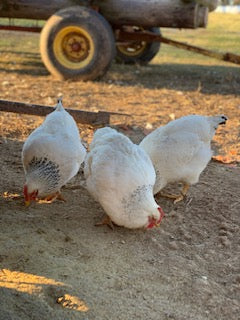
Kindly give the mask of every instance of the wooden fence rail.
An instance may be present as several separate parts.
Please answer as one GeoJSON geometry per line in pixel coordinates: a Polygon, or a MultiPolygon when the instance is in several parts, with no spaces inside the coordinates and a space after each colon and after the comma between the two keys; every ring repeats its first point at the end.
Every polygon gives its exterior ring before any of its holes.
{"type": "MultiPolygon", "coordinates": [[[[129,116],[131,115],[120,113],[111,112],[103,111],[93,112],[89,111],[72,109],[65,108],[65,110],[69,112],[72,115],[76,122],[84,124],[98,125],[101,124],[105,125],[110,123],[111,116],[129,116]]],[[[25,103],[5,100],[0,100],[0,111],[7,112],[41,116],[45,116],[54,110],[54,108],[49,106],[32,104],[25,103]]]]}

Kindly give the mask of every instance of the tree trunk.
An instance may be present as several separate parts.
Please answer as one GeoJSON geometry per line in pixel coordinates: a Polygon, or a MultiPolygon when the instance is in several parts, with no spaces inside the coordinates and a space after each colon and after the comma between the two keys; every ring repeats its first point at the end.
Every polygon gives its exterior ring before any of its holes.
{"type": "Polygon", "coordinates": [[[197,28],[198,14],[198,5],[193,1],[190,3],[185,3],[181,0],[157,0],[118,0],[120,1],[112,0],[99,1],[95,0],[93,4],[99,5],[100,13],[112,24],[117,26],[124,25],[132,25],[146,27],[161,27],[184,28],[197,28]]]}
{"type": "Polygon", "coordinates": [[[208,21],[208,13],[209,9],[206,7],[199,7],[198,18],[198,23],[197,21],[198,27],[206,28],[208,21]]]}
{"type": "MultiPolygon", "coordinates": [[[[114,26],[129,25],[133,25],[143,27],[160,27],[183,28],[189,28],[206,27],[207,15],[208,13],[205,7],[200,6],[193,0],[107,0],[51,0],[37,0],[33,1],[29,0],[5,0],[0,3],[0,17],[19,18],[23,18],[45,20],[55,13],[59,10],[67,7],[79,5],[82,6],[91,6],[98,9],[101,15],[114,26]]],[[[211,2],[217,0],[196,0],[198,1],[211,2]]]]}
{"type": "MultiPolygon", "coordinates": [[[[208,8],[210,12],[216,9],[219,3],[219,1],[217,0],[196,0],[196,1],[199,5],[204,6],[208,8]]],[[[181,1],[188,2],[192,2],[192,0],[183,0],[181,1]]]]}
{"type": "Polygon", "coordinates": [[[5,0],[0,2],[0,16],[3,17],[16,18],[31,19],[42,20],[46,20],[55,13],[59,10],[67,7],[79,5],[82,6],[87,6],[90,2],[87,0],[35,0],[37,1],[31,0],[5,0]]]}

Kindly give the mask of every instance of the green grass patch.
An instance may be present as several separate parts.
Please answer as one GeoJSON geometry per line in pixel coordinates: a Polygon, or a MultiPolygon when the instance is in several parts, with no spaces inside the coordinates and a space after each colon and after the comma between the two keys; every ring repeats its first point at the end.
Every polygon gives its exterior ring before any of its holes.
{"type": "MultiPolygon", "coordinates": [[[[163,36],[167,37],[174,40],[186,43],[203,48],[220,52],[231,52],[240,55],[240,16],[236,14],[210,13],[207,29],[200,28],[195,30],[193,29],[171,29],[163,28],[161,29],[163,36]]],[[[225,64],[227,63],[215,59],[167,45],[163,44],[159,53],[152,62],[153,64],[168,63],[180,63],[213,65],[214,64],[225,64]]]]}
{"type": "Polygon", "coordinates": [[[42,27],[44,25],[45,21],[41,20],[25,19],[20,19],[4,18],[0,18],[0,25],[12,25],[16,26],[33,27],[42,27]]]}

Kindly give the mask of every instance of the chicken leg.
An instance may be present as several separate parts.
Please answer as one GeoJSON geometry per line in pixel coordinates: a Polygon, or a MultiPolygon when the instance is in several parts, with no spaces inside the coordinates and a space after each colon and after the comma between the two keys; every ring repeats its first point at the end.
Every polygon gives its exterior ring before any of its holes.
{"type": "Polygon", "coordinates": [[[108,215],[105,215],[103,219],[99,222],[96,223],[95,226],[107,225],[107,226],[113,230],[114,230],[114,226],[113,223],[108,215]]]}
{"type": "Polygon", "coordinates": [[[188,190],[190,186],[189,184],[185,183],[183,183],[183,187],[181,193],[178,195],[174,194],[170,194],[162,192],[161,191],[156,194],[158,196],[165,197],[167,198],[174,199],[174,204],[183,200],[186,195],[188,190]]]}

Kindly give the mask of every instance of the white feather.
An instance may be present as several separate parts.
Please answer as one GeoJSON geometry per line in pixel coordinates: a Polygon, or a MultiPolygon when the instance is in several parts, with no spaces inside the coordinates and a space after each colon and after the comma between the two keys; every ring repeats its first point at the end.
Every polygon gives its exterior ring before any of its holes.
{"type": "Polygon", "coordinates": [[[39,192],[39,196],[44,196],[48,194],[49,186],[47,181],[39,176],[39,170],[34,170],[31,164],[31,162],[35,156],[36,159],[42,159],[46,158],[50,161],[58,166],[60,178],[55,189],[50,191],[52,192],[59,191],[61,187],[69,181],[72,177],[76,175],[86,155],[86,149],[82,146],[79,134],[78,128],[73,118],[69,113],[65,111],[60,100],[55,110],[47,116],[44,122],[30,134],[24,144],[22,152],[22,160],[28,186],[29,193],[38,188],[39,192]]]}
{"type": "Polygon", "coordinates": [[[138,146],[132,143],[127,137],[113,129],[109,128],[104,128],[96,131],[92,142],[90,146],[90,151],[86,158],[84,172],[88,190],[93,196],[102,206],[113,222],[120,226],[124,226],[128,228],[135,228],[146,227],[149,221],[147,217],[153,217],[158,220],[160,216],[158,206],[153,197],[153,186],[155,182],[155,172],[150,159],[146,153],[138,146]]]}
{"type": "Polygon", "coordinates": [[[198,182],[200,174],[204,170],[211,158],[212,154],[211,145],[210,145],[216,129],[218,125],[226,122],[227,118],[224,116],[214,116],[212,117],[196,115],[189,115],[170,122],[166,125],[155,130],[144,138],[140,144],[150,157],[156,171],[156,183],[154,187],[154,194],[158,193],[163,188],[169,183],[180,181],[185,182],[189,184],[193,184],[198,182]]]}

